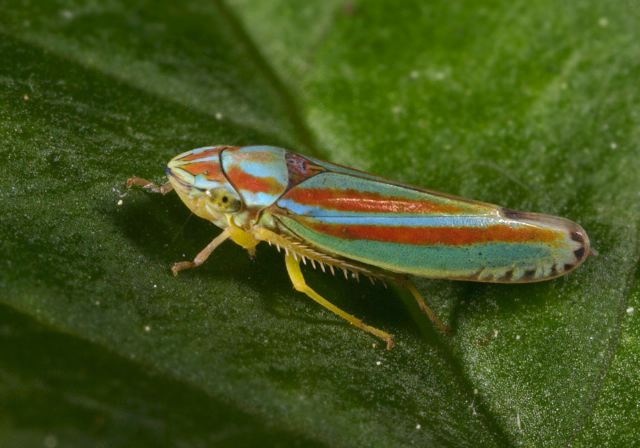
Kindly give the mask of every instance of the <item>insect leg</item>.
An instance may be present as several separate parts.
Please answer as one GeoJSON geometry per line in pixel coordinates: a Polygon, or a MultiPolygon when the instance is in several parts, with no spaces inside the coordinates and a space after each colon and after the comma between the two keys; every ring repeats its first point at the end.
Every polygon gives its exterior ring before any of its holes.
{"type": "Polygon", "coordinates": [[[400,284],[408,289],[411,293],[415,299],[418,304],[419,308],[426,314],[434,325],[440,330],[444,333],[449,334],[451,333],[451,328],[445,324],[440,320],[436,314],[428,305],[424,299],[421,294],[412,282],[408,279],[399,280],[400,284]]]}
{"type": "Polygon", "coordinates": [[[230,237],[229,231],[225,230],[215,238],[201,251],[196,256],[193,261],[185,261],[174,263],[171,269],[174,276],[177,276],[179,272],[183,270],[197,267],[204,263],[215,249],[222,243],[230,237]]]}
{"type": "Polygon", "coordinates": [[[143,188],[148,191],[155,193],[160,193],[164,195],[172,191],[174,187],[168,182],[162,185],[158,185],[148,180],[138,177],[132,177],[127,180],[127,188],[134,186],[139,186],[143,188]]]}
{"type": "Polygon", "coordinates": [[[250,258],[255,258],[256,249],[254,248],[259,244],[260,240],[256,239],[253,233],[247,231],[237,226],[232,216],[228,216],[227,219],[228,224],[227,231],[232,241],[244,248],[249,252],[250,258]]]}
{"type": "Polygon", "coordinates": [[[324,307],[343,318],[356,327],[369,333],[385,341],[387,345],[387,349],[391,349],[394,345],[393,335],[366,324],[361,320],[352,315],[347,313],[328,301],[307,285],[300,268],[299,262],[290,252],[285,258],[287,270],[294,287],[298,291],[303,293],[324,307]]]}

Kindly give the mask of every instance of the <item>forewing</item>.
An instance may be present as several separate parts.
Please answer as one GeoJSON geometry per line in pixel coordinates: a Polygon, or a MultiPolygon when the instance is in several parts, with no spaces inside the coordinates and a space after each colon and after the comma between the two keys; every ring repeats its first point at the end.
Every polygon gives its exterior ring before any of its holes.
{"type": "Polygon", "coordinates": [[[269,210],[281,231],[291,234],[320,251],[398,273],[406,273],[434,278],[447,278],[497,282],[537,281],[560,275],[578,265],[585,256],[586,235],[578,225],[568,220],[543,215],[512,212],[493,205],[464,199],[392,183],[368,174],[324,163],[321,171],[291,187],[269,210]]]}

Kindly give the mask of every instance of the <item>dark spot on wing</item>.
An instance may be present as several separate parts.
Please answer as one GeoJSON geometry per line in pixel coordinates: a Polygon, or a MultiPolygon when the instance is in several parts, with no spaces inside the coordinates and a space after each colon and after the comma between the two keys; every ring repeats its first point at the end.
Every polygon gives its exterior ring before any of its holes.
{"type": "Polygon", "coordinates": [[[564,264],[563,269],[564,271],[568,271],[574,268],[575,266],[575,264],[564,264]]]}
{"type": "Polygon", "coordinates": [[[571,239],[582,244],[584,243],[584,236],[581,232],[573,231],[572,233],[571,231],[571,239]]]}
{"type": "Polygon", "coordinates": [[[287,152],[285,155],[285,159],[287,164],[289,181],[288,182],[288,189],[292,188],[302,182],[314,176],[319,173],[327,171],[326,169],[316,164],[302,156],[295,153],[287,152]]]}
{"type": "Polygon", "coordinates": [[[506,208],[502,208],[502,214],[507,218],[517,220],[523,219],[527,217],[527,213],[525,212],[521,212],[514,210],[506,208]]]}

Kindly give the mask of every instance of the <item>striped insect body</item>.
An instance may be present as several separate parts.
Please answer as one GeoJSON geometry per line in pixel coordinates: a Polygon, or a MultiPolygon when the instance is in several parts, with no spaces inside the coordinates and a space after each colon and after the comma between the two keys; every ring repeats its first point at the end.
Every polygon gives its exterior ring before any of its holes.
{"type": "Polygon", "coordinates": [[[213,223],[224,230],[191,261],[177,262],[172,269],[174,273],[201,265],[220,243],[230,239],[253,254],[257,245],[264,241],[284,251],[287,270],[295,288],[356,326],[386,341],[389,349],[393,344],[393,337],[388,333],[370,326],[333,305],[307,285],[300,269],[300,263],[334,274],[336,269],[341,270],[345,278],[358,279],[361,274],[372,280],[393,281],[405,286],[417,300],[420,307],[441,330],[448,329],[436,316],[410,281],[409,275],[458,280],[500,283],[525,283],[553,279],[574,270],[592,253],[587,234],[578,224],[566,219],[543,214],[515,211],[491,204],[461,198],[397,183],[363,172],[270,146],[211,146],[188,151],[173,158],[165,169],[170,182],[160,187],[140,178],[131,178],[128,185],[139,185],[151,191],[166,193],[173,188],[194,214],[213,223]]]}

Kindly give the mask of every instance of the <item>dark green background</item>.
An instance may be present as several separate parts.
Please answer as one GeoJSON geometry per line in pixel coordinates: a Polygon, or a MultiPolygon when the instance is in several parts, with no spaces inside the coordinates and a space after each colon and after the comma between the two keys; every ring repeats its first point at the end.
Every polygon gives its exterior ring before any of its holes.
{"type": "Polygon", "coordinates": [[[640,1],[571,1],[261,1],[34,1],[0,1],[0,447],[251,446],[628,446],[636,441],[640,418],[640,290],[638,286],[640,195],[640,1]],[[371,346],[374,342],[291,289],[280,255],[261,247],[254,263],[234,244],[223,245],[203,268],[172,278],[170,263],[194,256],[217,232],[210,224],[192,217],[174,194],[163,197],[123,189],[131,174],[161,180],[165,162],[178,152],[209,144],[275,144],[413,184],[508,206],[566,216],[583,224],[600,254],[568,277],[542,284],[507,286],[421,280],[419,286],[443,318],[456,329],[453,338],[439,336],[404,293],[308,272],[309,282],[344,308],[397,336],[397,346],[391,353],[371,346]]]}

